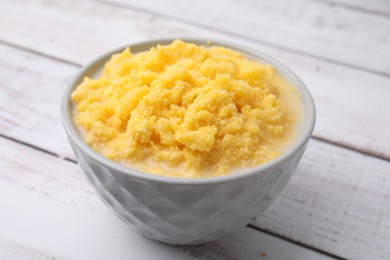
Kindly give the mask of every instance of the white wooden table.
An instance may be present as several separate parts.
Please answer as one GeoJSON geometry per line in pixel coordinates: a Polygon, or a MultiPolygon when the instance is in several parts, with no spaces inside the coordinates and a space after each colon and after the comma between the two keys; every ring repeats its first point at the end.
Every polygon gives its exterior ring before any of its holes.
{"type": "Polygon", "coordinates": [[[298,0],[246,1],[200,0],[195,1],[161,0],[114,0],[86,1],[34,0],[28,1],[0,0],[0,259],[258,259],[390,259],[390,0],[298,0]],[[81,66],[98,54],[118,46],[154,38],[191,36],[227,40],[258,49],[273,56],[289,66],[306,82],[316,101],[318,118],[313,138],[299,168],[283,193],[255,224],[218,242],[196,247],[173,247],[146,239],[114,216],[95,195],[76,164],[60,122],[59,102],[64,88],[81,66]]]}

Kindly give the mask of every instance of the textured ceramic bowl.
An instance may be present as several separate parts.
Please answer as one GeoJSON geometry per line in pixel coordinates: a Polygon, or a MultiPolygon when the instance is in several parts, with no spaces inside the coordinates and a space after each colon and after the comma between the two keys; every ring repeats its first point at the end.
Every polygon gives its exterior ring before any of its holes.
{"type": "MultiPolygon", "coordinates": [[[[98,154],[85,143],[80,135],[74,122],[74,108],[70,96],[72,92],[85,76],[96,77],[113,53],[121,52],[124,48],[113,50],[96,59],[83,68],[65,91],[62,102],[62,119],[70,143],[75,153],[79,164],[89,180],[100,196],[113,211],[126,222],[133,225],[146,236],[158,240],[171,244],[199,244],[215,240],[240,229],[248,224],[268,207],[285,186],[296,168],[305,150],[315,124],[315,109],[312,97],[302,81],[290,70],[275,60],[257,51],[238,47],[234,44],[213,41],[212,45],[225,46],[239,51],[248,57],[271,65],[300,91],[303,110],[303,118],[299,133],[299,137],[283,155],[267,164],[236,174],[220,177],[196,179],[166,177],[144,173],[114,162],[98,154]]],[[[173,39],[153,41],[130,45],[133,53],[147,50],[158,44],[170,44],[173,39]]],[[[208,45],[208,41],[189,39],[183,39],[188,42],[192,42],[198,45],[208,45]]]]}

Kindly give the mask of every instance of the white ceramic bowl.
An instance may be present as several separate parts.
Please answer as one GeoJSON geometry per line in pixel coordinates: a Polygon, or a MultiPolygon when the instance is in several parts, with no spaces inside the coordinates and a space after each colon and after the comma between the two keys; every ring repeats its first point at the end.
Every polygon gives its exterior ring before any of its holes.
{"type": "MultiPolygon", "coordinates": [[[[292,71],[277,61],[257,51],[239,47],[235,44],[213,41],[211,45],[225,46],[239,51],[248,57],[271,65],[300,91],[303,110],[303,120],[301,130],[298,138],[284,154],[269,163],[238,174],[212,178],[192,179],[167,177],[144,173],[114,162],[102,156],[89,147],[83,140],[78,131],[73,119],[74,108],[70,97],[72,92],[85,76],[96,77],[112,54],[122,51],[126,47],[113,50],[94,60],[82,69],[71,84],[66,88],[61,105],[63,123],[70,143],[75,153],[79,164],[103,201],[126,222],[133,225],[146,236],[158,240],[171,244],[200,244],[218,239],[245,226],[267,208],[286,185],[297,166],[305,150],[313,130],[315,122],[315,107],[311,96],[304,84],[292,71]]],[[[173,39],[167,39],[140,43],[130,45],[133,53],[147,50],[158,44],[170,44],[173,39]]],[[[183,39],[198,45],[209,45],[205,40],[183,39]]]]}

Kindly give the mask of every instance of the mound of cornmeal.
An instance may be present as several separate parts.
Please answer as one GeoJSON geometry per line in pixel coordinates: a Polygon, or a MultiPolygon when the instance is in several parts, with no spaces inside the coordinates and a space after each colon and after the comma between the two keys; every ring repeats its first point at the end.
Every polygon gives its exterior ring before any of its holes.
{"type": "Polygon", "coordinates": [[[148,51],[134,54],[128,49],[119,54],[113,55],[99,78],[93,79],[86,77],[72,94],[72,99],[76,106],[76,121],[83,133],[85,141],[95,150],[104,156],[137,169],[156,174],[179,177],[208,177],[224,175],[237,169],[263,164],[279,156],[284,146],[288,144],[299,114],[299,95],[295,88],[288,84],[272,67],[247,59],[240,53],[227,48],[198,46],[176,39],[171,45],[154,47],[148,51]]]}

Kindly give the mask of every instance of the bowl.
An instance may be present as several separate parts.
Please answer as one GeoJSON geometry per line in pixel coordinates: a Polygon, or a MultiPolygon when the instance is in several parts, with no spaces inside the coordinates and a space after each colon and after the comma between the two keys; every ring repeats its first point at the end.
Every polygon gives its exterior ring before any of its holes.
{"type": "MultiPolygon", "coordinates": [[[[200,244],[219,239],[246,226],[263,212],[274,200],[286,185],[297,166],[306,148],[315,124],[315,107],[311,95],[303,82],[288,68],[272,58],[255,50],[241,47],[235,44],[212,40],[211,45],[224,46],[239,51],[249,58],[271,65],[284,77],[300,91],[303,110],[302,122],[297,140],[279,157],[266,164],[243,171],[239,173],[220,177],[193,179],[168,177],[144,173],[112,161],[99,154],[87,145],[79,134],[74,121],[74,107],[70,97],[72,92],[81,82],[85,76],[94,77],[100,73],[104,64],[108,61],[112,54],[123,51],[125,47],[113,50],[97,58],[82,68],[75,78],[65,90],[62,101],[61,108],[62,120],[71,146],[84,173],[102,200],[122,219],[133,226],[147,237],[171,244],[200,244]]],[[[158,44],[169,44],[175,39],[165,39],[139,43],[130,45],[132,52],[135,53],[148,50],[158,44]]],[[[210,41],[197,39],[182,39],[198,45],[210,45],[210,41]]]]}

